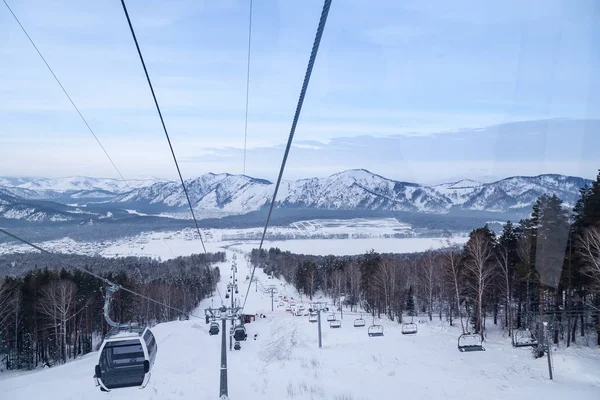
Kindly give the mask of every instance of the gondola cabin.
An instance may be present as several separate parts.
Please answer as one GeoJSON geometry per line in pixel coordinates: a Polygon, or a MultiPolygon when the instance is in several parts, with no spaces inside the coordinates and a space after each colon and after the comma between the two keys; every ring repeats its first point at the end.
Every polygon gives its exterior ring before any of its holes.
{"type": "Polygon", "coordinates": [[[126,329],[115,329],[109,332],[100,349],[99,361],[95,368],[94,378],[103,391],[108,391],[112,389],[130,387],[144,387],[148,382],[151,370],[157,354],[157,343],[151,331],[146,327],[130,327],[126,329]]]}
{"type": "Polygon", "coordinates": [[[247,334],[245,328],[241,325],[237,325],[233,330],[233,337],[235,341],[245,341],[247,337],[247,334]]]}
{"type": "Polygon", "coordinates": [[[218,335],[220,330],[219,328],[219,324],[216,322],[212,322],[209,328],[209,334],[212,335],[218,335]]]}

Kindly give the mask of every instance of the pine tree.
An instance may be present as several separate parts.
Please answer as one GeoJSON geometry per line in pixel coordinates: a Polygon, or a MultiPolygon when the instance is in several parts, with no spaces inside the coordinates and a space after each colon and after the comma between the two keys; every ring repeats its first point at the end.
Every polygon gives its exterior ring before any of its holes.
{"type": "MultiPolygon", "coordinates": [[[[574,223],[571,232],[571,244],[573,248],[568,259],[568,278],[580,298],[579,309],[583,310],[588,287],[595,291],[600,292],[600,285],[596,286],[600,279],[597,269],[593,267],[600,258],[600,251],[594,251],[595,245],[600,239],[596,239],[600,234],[597,230],[600,226],[600,170],[596,179],[590,187],[583,188],[580,192],[581,196],[574,208],[574,223]]],[[[596,314],[597,344],[600,345],[600,313],[596,314]]],[[[596,295],[596,306],[600,306],[600,296],[596,295]]],[[[572,339],[575,340],[575,325],[571,331],[572,339]]],[[[581,328],[583,334],[583,319],[581,328]]]]}

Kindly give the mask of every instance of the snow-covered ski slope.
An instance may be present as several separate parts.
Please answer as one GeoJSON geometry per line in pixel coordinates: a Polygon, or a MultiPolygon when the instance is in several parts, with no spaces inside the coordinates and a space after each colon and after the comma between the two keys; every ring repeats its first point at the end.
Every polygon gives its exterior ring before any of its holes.
{"type": "MultiPolygon", "coordinates": [[[[375,321],[385,327],[385,336],[372,338],[367,337],[367,328],[372,321],[366,315],[367,326],[354,329],[353,320],[358,317],[345,310],[341,329],[330,329],[323,314],[323,349],[318,349],[317,326],[305,317],[292,316],[281,307],[272,312],[270,296],[261,292],[261,288],[275,283],[280,294],[299,299],[293,288],[276,279],[269,279],[261,270],[257,270],[258,284],[251,286],[245,312],[250,313],[264,313],[268,317],[247,325],[248,341],[242,343],[242,351],[228,351],[230,399],[332,399],[336,400],[367,399],[511,399],[600,399],[600,351],[558,348],[553,353],[555,380],[549,382],[546,359],[533,360],[529,349],[514,349],[500,331],[491,329],[485,352],[459,353],[456,342],[460,328],[449,326],[435,318],[431,324],[421,316],[417,336],[402,336],[396,322],[375,321]]],[[[38,399],[52,400],[67,399],[217,399],[219,394],[220,336],[208,336],[208,328],[203,319],[193,319],[160,324],[153,329],[158,342],[158,353],[150,382],[145,389],[120,389],[104,394],[94,386],[92,378],[97,352],[65,365],[31,373],[13,374],[0,374],[0,398],[13,400],[38,399]]],[[[243,281],[250,271],[242,254],[237,255],[241,297],[245,294],[247,283],[243,281]]],[[[225,263],[219,266],[222,272],[221,292],[224,296],[230,263],[225,263]]],[[[212,304],[209,298],[199,308],[195,314],[203,315],[203,308],[212,304]]],[[[215,304],[221,303],[216,296],[213,300],[215,304]]],[[[228,260],[234,253],[227,251],[228,260]]]]}

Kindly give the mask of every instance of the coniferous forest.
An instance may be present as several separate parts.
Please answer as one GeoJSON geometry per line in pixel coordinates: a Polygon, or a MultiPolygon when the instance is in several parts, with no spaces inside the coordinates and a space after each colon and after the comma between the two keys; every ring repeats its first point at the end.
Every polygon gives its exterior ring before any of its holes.
{"type": "Polygon", "coordinates": [[[431,320],[437,318],[462,326],[464,332],[478,332],[485,338],[486,324],[500,325],[510,337],[515,329],[528,329],[537,340],[543,341],[543,322],[548,324],[546,339],[555,344],[564,343],[567,347],[574,343],[600,345],[600,173],[591,186],[581,189],[579,199],[572,209],[566,208],[559,197],[543,195],[536,200],[529,218],[514,222],[507,221],[497,235],[487,225],[472,231],[464,248],[455,247],[415,254],[380,254],[372,252],[357,256],[319,256],[294,254],[274,248],[264,251],[253,250],[250,257],[252,263],[292,284],[305,296],[312,300],[319,291],[332,298],[338,307],[342,304],[352,310],[360,307],[378,317],[386,316],[401,323],[406,316],[417,313],[431,320]]]}
{"type": "Polygon", "coordinates": [[[35,253],[3,255],[0,262],[0,271],[12,273],[0,282],[0,369],[32,369],[42,365],[49,366],[66,362],[95,350],[109,328],[104,319],[103,311],[106,283],[84,272],[66,265],[80,266],[117,284],[158,301],[161,305],[122,290],[117,291],[111,303],[111,319],[121,322],[136,322],[150,325],[161,322],[187,317],[202,299],[212,294],[220,275],[217,267],[211,267],[213,263],[226,261],[224,252],[180,257],[165,261],[134,257],[118,258],[113,259],[65,254],[55,258],[44,254],[35,253]]]}

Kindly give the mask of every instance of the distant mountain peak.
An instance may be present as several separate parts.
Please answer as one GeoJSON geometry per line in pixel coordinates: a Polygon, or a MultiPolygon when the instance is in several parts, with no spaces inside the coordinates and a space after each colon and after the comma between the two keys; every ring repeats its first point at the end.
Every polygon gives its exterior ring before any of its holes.
{"type": "Polygon", "coordinates": [[[435,187],[439,187],[454,188],[458,189],[459,188],[468,188],[475,187],[483,185],[483,182],[478,181],[470,179],[462,179],[457,181],[444,183],[437,185],[433,186],[435,187]]]}
{"type": "MultiPolygon", "coordinates": [[[[500,212],[527,210],[542,193],[555,194],[569,205],[573,205],[579,195],[579,189],[592,181],[581,178],[554,174],[544,174],[536,176],[516,176],[488,183],[467,179],[435,185],[429,185],[393,180],[364,169],[350,169],[322,178],[313,178],[282,182],[276,204],[278,208],[324,209],[331,210],[363,210],[444,213],[455,207],[462,209],[500,212]]],[[[50,200],[56,202],[86,204],[102,203],[106,206],[133,209],[147,213],[178,212],[187,207],[187,200],[179,182],[160,180],[137,181],[138,187],[123,189],[122,180],[85,177],[68,177],[54,179],[40,178],[27,182],[18,181],[20,185],[13,187],[0,185],[0,193],[24,202],[28,200],[50,200]]],[[[237,174],[210,172],[186,181],[186,186],[194,207],[204,215],[230,215],[259,210],[268,205],[272,198],[274,184],[268,180],[237,174]]]]}

